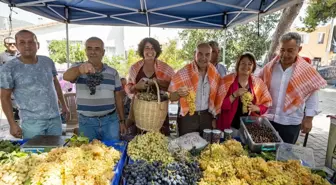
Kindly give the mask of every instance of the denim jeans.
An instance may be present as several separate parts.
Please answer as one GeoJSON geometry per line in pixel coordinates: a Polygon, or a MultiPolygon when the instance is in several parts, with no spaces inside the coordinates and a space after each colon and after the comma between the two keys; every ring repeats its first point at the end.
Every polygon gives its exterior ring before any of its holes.
{"type": "Polygon", "coordinates": [[[91,140],[93,139],[104,140],[119,140],[119,120],[116,112],[111,115],[106,115],[108,116],[97,118],[99,117],[89,117],[79,114],[79,131],[80,135],[82,133],[91,140]]]}
{"type": "Polygon", "coordinates": [[[23,134],[23,139],[28,139],[32,138],[37,135],[62,135],[62,127],[61,118],[62,117],[58,116],[57,117],[49,119],[35,120],[23,120],[21,123],[22,130],[23,134]]]}

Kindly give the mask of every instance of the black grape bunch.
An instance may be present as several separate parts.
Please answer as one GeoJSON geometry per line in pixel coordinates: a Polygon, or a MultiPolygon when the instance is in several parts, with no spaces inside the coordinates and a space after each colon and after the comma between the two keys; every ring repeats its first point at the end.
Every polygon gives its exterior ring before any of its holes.
{"type": "Polygon", "coordinates": [[[100,85],[103,80],[103,74],[101,72],[97,72],[99,73],[87,74],[86,84],[89,88],[90,92],[90,95],[94,95],[96,92],[96,86],[100,85]]]}
{"type": "Polygon", "coordinates": [[[189,162],[176,162],[169,164],[166,166],[160,162],[148,163],[140,160],[132,164],[128,164],[124,169],[123,176],[127,183],[131,185],[196,185],[200,179],[202,175],[201,170],[197,161],[189,162]]]}

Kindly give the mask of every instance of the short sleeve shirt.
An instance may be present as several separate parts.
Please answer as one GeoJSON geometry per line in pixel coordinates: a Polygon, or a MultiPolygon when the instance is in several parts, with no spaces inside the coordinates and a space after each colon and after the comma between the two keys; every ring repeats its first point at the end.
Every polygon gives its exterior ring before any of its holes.
{"type": "Polygon", "coordinates": [[[57,74],[54,62],[49,58],[45,56],[37,56],[38,60],[37,64],[25,64],[21,62],[19,58],[15,58],[10,62],[5,63],[1,68],[0,75],[0,87],[3,89],[13,89],[13,94],[17,105],[20,111],[20,117],[22,120],[43,119],[50,119],[59,116],[59,111],[57,94],[55,89],[54,82],[54,78],[57,74]]]}
{"type": "Polygon", "coordinates": [[[222,64],[218,63],[216,66],[216,68],[221,77],[224,77],[226,75],[227,71],[226,67],[222,64]]]}
{"type": "Polygon", "coordinates": [[[10,61],[16,58],[18,55],[17,53],[13,54],[10,53],[6,51],[0,54],[0,66],[1,66],[5,63],[10,61]]]}
{"type": "MultiPolygon", "coordinates": [[[[122,87],[119,75],[115,69],[108,66],[105,63],[102,70],[103,80],[100,85],[96,86],[96,93],[90,96],[90,91],[88,86],[86,85],[87,75],[81,75],[75,80],[76,86],[77,110],[79,114],[90,117],[97,116],[102,116],[114,111],[116,109],[114,93],[116,91],[121,91],[122,87]]],[[[83,63],[79,63],[74,65],[71,67],[75,67],[80,65],[83,63]]]]}

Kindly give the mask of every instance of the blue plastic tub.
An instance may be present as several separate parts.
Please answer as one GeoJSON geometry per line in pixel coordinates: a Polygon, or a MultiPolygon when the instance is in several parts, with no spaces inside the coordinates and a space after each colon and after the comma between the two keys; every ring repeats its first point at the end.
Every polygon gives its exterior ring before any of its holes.
{"type": "MultiPolygon", "coordinates": [[[[114,168],[114,173],[115,173],[111,183],[111,185],[119,185],[120,180],[122,176],[123,168],[126,162],[127,156],[127,142],[123,141],[115,140],[111,140],[109,141],[101,141],[107,146],[112,147],[121,152],[121,156],[120,159],[114,168]]],[[[23,140],[10,141],[14,144],[19,144],[20,146],[29,140],[25,139],[23,140]]],[[[39,151],[30,151],[36,153],[39,151]]]]}
{"type": "Polygon", "coordinates": [[[111,185],[119,185],[121,177],[122,177],[123,170],[127,157],[127,142],[116,140],[114,141],[101,141],[107,146],[109,146],[114,148],[122,153],[121,156],[121,157],[117,164],[114,168],[114,173],[115,173],[111,183],[111,185]]]}
{"type": "Polygon", "coordinates": [[[10,141],[14,144],[19,144],[21,146],[22,145],[28,141],[28,139],[24,139],[20,140],[10,141]]]}

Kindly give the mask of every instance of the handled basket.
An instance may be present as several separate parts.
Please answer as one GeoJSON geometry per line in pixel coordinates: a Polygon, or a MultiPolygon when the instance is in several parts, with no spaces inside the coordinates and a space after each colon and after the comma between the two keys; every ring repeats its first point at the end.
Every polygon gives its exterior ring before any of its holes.
{"type": "Polygon", "coordinates": [[[160,92],[159,87],[156,81],[154,81],[155,86],[157,90],[158,101],[150,101],[140,100],[136,95],[134,98],[134,102],[133,107],[135,122],[137,127],[142,130],[147,131],[160,131],[161,127],[162,127],[167,115],[168,111],[168,105],[169,101],[168,100],[161,102],[160,92]]]}

